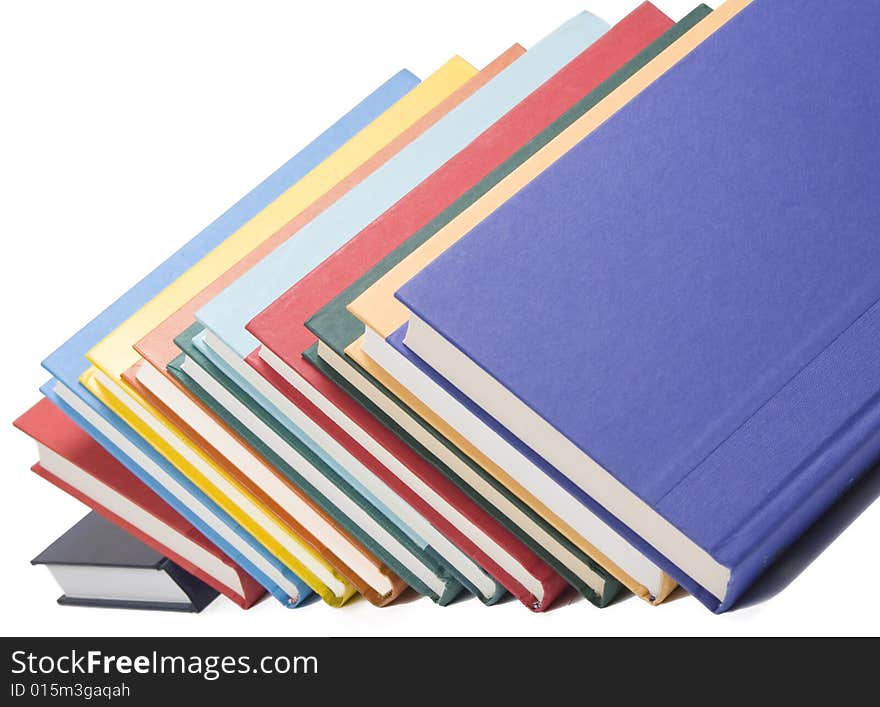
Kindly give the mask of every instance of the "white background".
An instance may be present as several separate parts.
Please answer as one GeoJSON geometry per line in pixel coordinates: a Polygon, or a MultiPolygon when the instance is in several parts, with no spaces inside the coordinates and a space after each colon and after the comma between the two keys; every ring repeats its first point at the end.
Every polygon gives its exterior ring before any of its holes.
{"type": "MultiPolygon", "coordinates": [[[[880,504],[862,513],[819,558],[798,574],[812,546],[806,542],[778,566],[797,576],[781,594],[719,617],[683,593],[657,609],[630,597],[601,612],[580,598],[540,616],[511,601],[488,609],[472,598],[443,609],[420,597],[380,611],[361,599],[341,611],[317,603],[289,612],[270,599],[246,613],[221,597],[200,616],[62,608],[54,603],[60,592],[44,568],[30,566],[28,560],[85,513],[85,508],[27,470],[36,457],[33,443],[10,427],[12,420],[38,398],[37,388],[47,378],[38,363],[98,312],[394,72],[405,66],[423,78],[457,52],[479,68],[517,41],[528,47],[583,8],[613,23],[637,5],[636,1],[545,0],[541,2],[482,1],[264,2],[51,2],[4,3],[0,15],[0,207],[3,327],[0,427],[4,475],[0,495],[0,631],[8,635],[49,634],[507,635],[878,634],[880,614],[874,594],[880,581],[876,552],[880,528],[880,504]]],[[[876,472],[846,506],[810,536],[814,546],[840,531],[880,490],[876,472]]],[[[656,1],[675,20],[684,15],[697,0],[656,1]]]]}

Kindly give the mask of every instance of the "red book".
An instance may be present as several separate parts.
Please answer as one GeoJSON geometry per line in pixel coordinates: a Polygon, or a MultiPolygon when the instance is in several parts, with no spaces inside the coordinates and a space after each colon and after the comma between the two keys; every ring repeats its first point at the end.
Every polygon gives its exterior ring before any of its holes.
{"type": "Polygon", "coordinates": [[[266,592],[259,584],[170,506],[105,450],[49,400],[44,398],[15,421],[15,426],[36,441],[40,450],[40,461],[32,470],[159,552],[245,609],[254,605],[266,592]]]}
{"type": "Polygon", "coordinates": [[[671,20],[649,3],[643,4],[463,150],[250,322],[247,329],[291,369],[282,378],[259,357],[259,348],[247,358],[248,363],[287,398],[306,413],[414,507],[525,604],[537,610],[546,609],[565,587],[563,579],[487,512],[301,356],[316,341],[303,322],[462,195],[672,26],[671,20]],[[541,601],[435,507],[322,412],[317,405],[332,416],[344,415],[369,437],[369,446],[394,459],[476,526],[542,583],[544,597],[541,601]]]}

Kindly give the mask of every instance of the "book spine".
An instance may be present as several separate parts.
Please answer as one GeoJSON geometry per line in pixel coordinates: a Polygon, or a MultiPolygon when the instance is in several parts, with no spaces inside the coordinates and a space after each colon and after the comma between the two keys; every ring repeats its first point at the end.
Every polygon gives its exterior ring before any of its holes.
{"type": "Polygon", "coordinates": [[[719,613],[729,609],[759,575],[836,501],[880,460],[880,393],[878,393],[839,429],[837,433],[796,470],[785,490],[762,508],[729,542],[728,548],[742,548],[748,546],[748,551],[741,551],[733,570],[725,599],[715,610],[719,613]]]}
{"type": "Polygon", "coordinates": [[[211,604],[218,594],[217,590],[202,581],[166,556],[161,565],[161,569],[166,572],[188,597],[196,614],[211,604]]]}
{"type": "Polygon", "coordinates": [[[70,606],[92,608],[124,609],[142,611],[155,611],[189,613],[198,613],[198,609],[191,602],[172,603],[120,600],[88,599],[63,595],[57,599],[57,603],[62,606],[70,606]]]}

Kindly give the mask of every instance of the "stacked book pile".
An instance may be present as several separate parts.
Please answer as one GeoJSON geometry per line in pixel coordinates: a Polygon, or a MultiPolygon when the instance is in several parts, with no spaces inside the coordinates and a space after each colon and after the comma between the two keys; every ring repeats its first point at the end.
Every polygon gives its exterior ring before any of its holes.
{"type": "Polygon", "coordinates": [[[37,559],[52,566],[70,602],[198,608],[219,592],[246,609],[268,592],[288,608],[315,594],[334,607],[358,595],[385,607],[409,589],[444,606],[467,592],[490,606],[509,593],[533,611],[546,610],[570,587],[601,608],[625,591],[659,605],[678,585],[715,612],[729,609],[760,574],[880,456],[880,131],[879,4],[861,0],[840,7],[820,0],[730,0],[713,11],[701,4],[677,23],[646,2],[614,26],[584,12],[529,49],[514,45],[481,70],[456,56],[423,81],[406,70],[392,77],[47,358],[43,399],[16,422],[40,447],[35,472],[90,506],[95,512],[37,559]]]}

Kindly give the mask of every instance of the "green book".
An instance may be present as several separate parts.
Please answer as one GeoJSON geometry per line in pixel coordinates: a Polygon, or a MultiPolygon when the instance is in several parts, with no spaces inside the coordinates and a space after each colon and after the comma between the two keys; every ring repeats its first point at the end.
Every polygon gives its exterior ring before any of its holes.
{"type": "Polygon", "coordinates": [[[418,593],[431,598],[440,605],[450,604],[465,587],[487,603],[496,603],[506,591],[493,580],[496,589],[489,597],[478,593],[476,587],[441,559],[436,551],[409,528],[403,527],[388,517],[389,511],[364,488],[357,488],[346,480],[342,471],[329,465],[298,437],[296,433],[284,425],[262,404],[243,391],[228,375],[204,355],[192,341],[204,330],[200,324],[193,324],[174,339],[183,353],[168,365],[167,370],[196,398],[215,413],[218,418],[273,467],[282,473],[370,552],[389,567],[418,593]],[[431,588],[384,546],[365,531],[286,461],[263,439],[243,423],[185,371],[186,358],[199,367],[303,458],[350,498],[410,553],[416,556],[425,567],[442,581],[443,590],[439,592],[431,588]]]}
{"type": "Polygon", "coordinates": [[[583,99],[428,224],[413,235],[312,316],[306,323],[322,344],[343,360],[344,365],[354,370],[392,404],[419,423],[423,430],[440,442],[457,458],[579,561],[605,578],[605,588],[601,596],[570,568],[489,501],[482,496],[399,425],[328,362],[319,356],[317,344],[303,353],[310,362],[496,518],[588,599],[599,606],[606,606],[620,590],[620,584],[578,548],[407,406],[345,353],[346,348],[364,334],[364,324],[346,310],[351,302],[497,184],[708,15],[712,8],[700,5],[583,99]]]}

